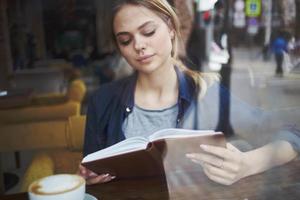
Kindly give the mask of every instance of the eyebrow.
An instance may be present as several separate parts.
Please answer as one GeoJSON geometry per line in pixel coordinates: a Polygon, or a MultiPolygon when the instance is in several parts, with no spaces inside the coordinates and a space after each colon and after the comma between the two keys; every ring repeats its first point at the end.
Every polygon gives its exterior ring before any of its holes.
{"type": "MultiPolygon", "coordinates": [[[[146,22],[140,26],[139,25],[138,30],[142,29],[143,28],[149,24],[154,23],[153,21],[148,21],[146,22]]],[[[120,35],[126,35],[129,33],[127,32],[118,32],[116,35],[116,37],[120,35]]]]}

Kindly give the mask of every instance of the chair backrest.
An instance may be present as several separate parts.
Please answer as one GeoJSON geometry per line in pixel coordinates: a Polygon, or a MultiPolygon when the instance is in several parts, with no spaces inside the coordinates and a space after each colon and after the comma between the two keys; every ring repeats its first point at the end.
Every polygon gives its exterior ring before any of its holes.
{"type": "Polygon", "coordinates": [[[68,120],[64,121],[35,122],[31,123],[23,124],[16,124],[12,126],[0,126],[1,137],[0,144],[0,152],[9,152],[27,150],[50,149],[59,148],[63,148],[71,150],[80,150],[82,149],[84,134],[85,122],[86,116],[71,116],[68,120]]]}
{"type": "Polygon", "coordinates": [[[86,86],[84,82],[82,80],[78,79],[71,82],[67,92],[67,96],[68,100],[79,102],[82,102],[83,98],[84,99],[86,92],[86,86]]]}
{"type": "MultiPolygon", "coordinates": [[[[70,116],[76,116],[80,115],[80,109],[81,107],[79,103],[70,101],[62,104],[49,105],[43,106],[30,106],[19,108],[0,110],[0,125],[3,124],[9,124],[13,125],[21,123],[26,124],[24,123],[29,123],[42,122],[46,123],[49,121],[56,121],[63,120],[67,121],[70,116]]],[[[28,124],[28,126],[32,125],[34,124],[28,124]]]]}
{"type": "Polygon", "coordinates": [[[78,151],[79,150],[81,151],[83,146],[84,134],[85,130],[86,116],[84,115],[82,116],[72,116],[69,118],[67,135],[68,147],[70,150],[74,150],[78,151]]]}

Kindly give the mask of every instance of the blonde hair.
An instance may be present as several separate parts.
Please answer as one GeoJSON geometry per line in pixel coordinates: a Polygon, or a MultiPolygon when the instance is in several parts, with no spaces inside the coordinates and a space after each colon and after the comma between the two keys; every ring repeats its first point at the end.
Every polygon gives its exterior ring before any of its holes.
{"type": "MultiPolygon", "coordinates": [[[[204,74],[190,69],[185,66],[178,58],[178,43],[181,39],[180,28],[180,22],[177,15],[175,11],[172,7],[167,0],[116,0],[113,8],[112,19],[112,23],[113,25],[114,18],[117,12],[125,5],[132,5],[141,6],[145,7],[154,12],[168,25],[170,29],[174,30],[175,36],[172,42],[173,49],[172,50],[171,55],[173,59],[174,64],[180,68],[185,74],[192,78],[196,87],[196,91],[200,93],[200,97],[204,96],[206,92],[208,86],[214,82],[219,80],[219,77],[215,74],[204,74]]],[[[113,33],[113,40],[116,41],[113,33]]]]}

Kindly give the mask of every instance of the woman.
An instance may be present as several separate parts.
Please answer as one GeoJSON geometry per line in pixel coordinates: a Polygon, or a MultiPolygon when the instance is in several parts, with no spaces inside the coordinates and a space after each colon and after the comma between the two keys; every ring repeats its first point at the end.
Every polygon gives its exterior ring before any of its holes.
{"type": "Polygon", "coordinates": [[[285,32],[281,31],[280,31],[276,37],[274,39],[271,44],[271,48],[274,53],[275,57],[276,65],[276,76],[281,77],[283,76],[283,65],[284,53],[287,52],[288,52],[288,42],[284,35],[285,32]]]}
{"type": "MultiPolygon", "coordinates": [[[[177,51],[177,43],[180,37],[178,18],[166,0],[120,0],[114,8],[113,19],[113,33],[116,44],[121,54],[133,68],[136,72],[134,75],[119,81],[104,85],[96,92],[89,103],[84,146],[84,155],[100,150],[130,137],[138,135],[147,136],[160,129],[173,127],[195,129],[210,129],[215,128],[216,117],[212,115],[217,107],[210,99],[217,99],[215,92],[219,88],[215,77],[199,74],[187,69],[176,60],[177,51]]],[[[226,148],[207,146],[200,146],[209,154],[192,154],[186,155],[193,161],[201,164],[209,178],[221,184],[230,184],[246,176],[263,171],[273,166],[287,162],[297,155],[290,143],[281,140],[256,150],[244,153],[228,143],[226,148]],[[271,164],[263,163],[261,168],[254,169],[248,159],[258,159],[254,155],[268,156],[274,147],[279,145],[288,156],[276,158],[276,162],[271,164]]],[[[103,183],[116,178],[108,174],[98,175],[80,165],[80,174],[87,179],[87,184],[103,183]]],[[[236,106],[236,111],[240,112],[240,107],[236,106]]],[[[224,88],[223,92],[228,94],[224,88]]]]}

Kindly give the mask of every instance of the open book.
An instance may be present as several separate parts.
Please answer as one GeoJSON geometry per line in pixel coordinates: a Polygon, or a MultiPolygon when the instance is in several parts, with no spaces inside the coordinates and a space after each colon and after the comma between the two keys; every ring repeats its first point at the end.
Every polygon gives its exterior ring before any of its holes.
{"type": "Polygon", "coordinates": [[[171,152],[176,152],[176,156],[185,157],[185,153],[193,153],[201,151],[200,144],[206,144],[225,147],[225,138],[223,133],[209,130],[191,130],[174,128],[172,129],[164,129],[154,133],[147,138],[143,137],[132,137],[118,143],[109,147],[90,154],[84,157],[81,164],[91,170],[98,174],[103,174],[108,173],[117,176],[117,178],[129,178],[151,176],[160,175],[164,174],[164,165],[163,163],[165,155],[171,152]]]}

